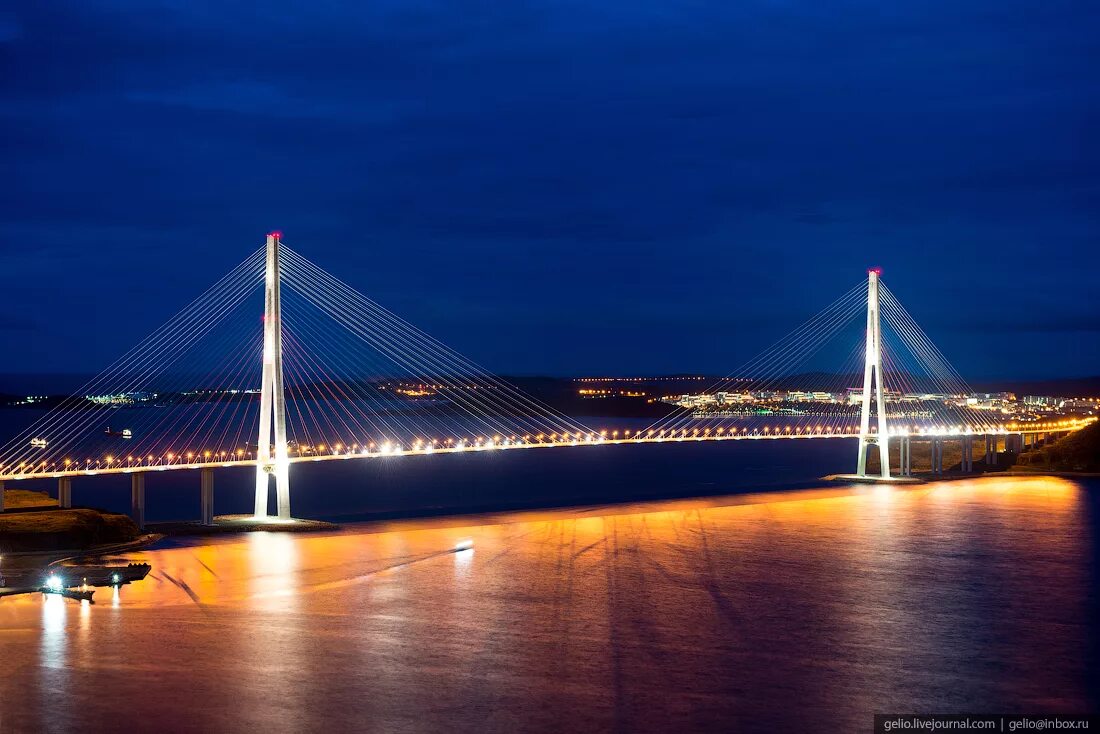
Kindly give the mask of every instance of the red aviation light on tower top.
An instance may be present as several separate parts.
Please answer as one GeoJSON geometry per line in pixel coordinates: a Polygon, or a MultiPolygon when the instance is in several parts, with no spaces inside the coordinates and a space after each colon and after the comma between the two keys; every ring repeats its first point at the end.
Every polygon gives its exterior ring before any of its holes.
{"type": "Polygon", "coordinates": [[[277,231],[272,231],[268,233],[268,237],[273,237],[277,240],[281,240],[281,231],[275,230],[277,231]]]}
{"type": "Polygon", "coordinates": [[[868,273],[873,273],[877,275],[881,276],[882,272],[882,268],[880,267],[873,267],[868,269],[868,273]]]}

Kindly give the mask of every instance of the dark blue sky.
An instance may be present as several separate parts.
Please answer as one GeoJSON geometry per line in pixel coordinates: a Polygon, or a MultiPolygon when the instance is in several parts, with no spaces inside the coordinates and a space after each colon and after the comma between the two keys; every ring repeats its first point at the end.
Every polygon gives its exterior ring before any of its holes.
{"type": "Polygon", "coordinates": [[[969,379],[1100,374],[1100,32],[1100,3],[1052,0],[912,3],[734,2],[419,1],[271,3],[182,0],[82,0],[68,3],[25,2],[0,12],[0,169],[5,183],[0,205],[0,372],[95,371],[120,354],[280,228],[291,246],[484,365],[503,373],[728,372],[859,280],[868,265],[882,265],[886,282],[969,379]]]}

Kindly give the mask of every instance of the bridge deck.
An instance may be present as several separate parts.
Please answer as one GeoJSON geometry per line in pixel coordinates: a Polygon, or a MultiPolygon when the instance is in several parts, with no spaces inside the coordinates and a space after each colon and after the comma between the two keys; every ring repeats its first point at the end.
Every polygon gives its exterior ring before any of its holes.
{"type": "MultiPolygon", "coordinates": [[[[526,441],[491,443],[482,445],[428,446],[421,448],[397,448],[382,450],[335,451],[321,454],[295,455],[289,457],[289,464],[299,463],[408,456],[541,448],[556,448],[634,444],[716,441],[815,439],[859,439],[859,433],[799,433],[775,432],[729,435],[695,435],[618,438],[597,435],[593,438],[550,442],[532,442],[526,441]]],[[[0,482],[9,481],[183,470],[228,467],[256,466],[256,460],[253,456],[237,459],[212,457],[208,461],[138,462],[117,461],[116,465],[73,468],[51,471],[38,471],[6,475],[0,474],[0,482]]],[[[908,438],[918,440],[929,440],[934,438],[955,439],[988,435],[1032,434],[1066,432],[1079,427],[1075,425],[1066,427],[1007,430],[996,432],[968,432],[916,433],[904,435],[890,435],[891,439],[908,438]]]]}

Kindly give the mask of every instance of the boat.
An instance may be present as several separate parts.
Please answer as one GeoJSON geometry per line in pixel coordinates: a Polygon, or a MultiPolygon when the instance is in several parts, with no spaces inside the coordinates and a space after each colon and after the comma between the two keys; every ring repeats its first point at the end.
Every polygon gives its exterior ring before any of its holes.
{"type": "Polygon", "coordinates": [[[132,437],[132,433],[131,429],[124,429],[120,431],[114,431],[108,426],[105,431],[105,434],[109,436],[118,437],[128,439],[132,437]]]}
{"type": "Polygon", "coordinates": [[[56,594],[63,597],[81,601],[86,600],[94,603],[93,596],[95,590],[75,589],[64,588],[60,589],[54,589],[43,585],[39,590],[45,594],[56,594]]]}
{"type": "Polygon", "coordinates": [[[84,566],[74,565],[65,567],[65,575],[71,579],[80,579],[85,586],[120,586],[144,579],[152,569],[148,563],[131,563],[126,566],[108,566],[104,565],[84,566]]]}

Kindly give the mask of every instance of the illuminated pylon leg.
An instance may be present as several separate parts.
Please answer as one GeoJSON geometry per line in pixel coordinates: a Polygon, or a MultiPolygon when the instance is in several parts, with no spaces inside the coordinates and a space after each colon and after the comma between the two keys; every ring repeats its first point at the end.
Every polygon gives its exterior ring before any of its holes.
{"type": "Polygon", "coordinates": [[[259,519],[267,517],[267,510],[270,476],[274,475],[276,487],[278,518],[291,519],[288,468],[289,463],[286,434],[286,416],[282,361],[279,253],[280,233],[272,233],[267,236],[263,361],[260,403],[259,436],[257,443],[257,463],[255,517],[259,519]]]}
{"type": "Polygon", "coordinates": [[[867,446],[877,445],[879,452],[882,478],[890,479],[889,452],[889,444],[883,386],[880,311],[879,306],[878,269],[868,270],[868,294],[865,363],[859,444],[856,474],[866,477],[867,446]],[[874,379],[875,393],[877,408],[877,434],[870,433],[870,414],[872,375],[874,379]]]}

